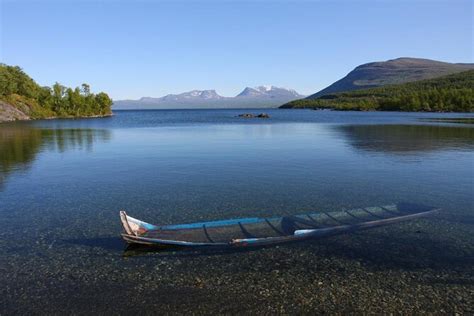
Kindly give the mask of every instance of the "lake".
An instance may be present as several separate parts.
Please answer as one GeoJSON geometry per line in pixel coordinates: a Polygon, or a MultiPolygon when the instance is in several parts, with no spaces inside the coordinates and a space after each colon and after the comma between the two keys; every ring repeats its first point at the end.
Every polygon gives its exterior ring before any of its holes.
{"type": "Polygon", "coordinates": [[[21,122],[0,124],[0,243],[1,314],[50,313],[85,313],[91,305],[97,312],[138,312],[203,313],[212,311],[266,313],[341,312],[468,313],[474,311],[474,129],[472,124],[446,123],[426,120],[430,118],[474,117],[470,114],[347,112],[271,109],[269,119],[242,119],[237,114],[249,112],[257,114],[263,110],[194,110],[116,111],[112,118],[21,122]],[[399,202],[419,203],[442,208],[442,212],[434,217],[353,234],[256,250],[218,253],[180,251],[127,253],[120,238],[121,228],[118,212],[125,209],[130,215],[155,224],[168,224],[242,217],[273,216],[393,204],[399,202]]]}

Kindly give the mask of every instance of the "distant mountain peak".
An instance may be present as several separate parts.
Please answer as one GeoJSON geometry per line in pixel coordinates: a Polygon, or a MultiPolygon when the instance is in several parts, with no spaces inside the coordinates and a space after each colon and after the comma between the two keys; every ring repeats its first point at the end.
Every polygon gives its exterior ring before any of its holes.
{"type": "Polygon", "coordinates": [[[159,98],[155,98],[154,100],[168,101],[173,100],[178,101],[182,100],[199,99],[221,99],[225,97],[219,95],[215,90],[192,90],[190,91],[178,94],[169,94],[163,97],[159,98]]]}
{"type": "Polygon", "coordinates": [[[259,91],[263,91],[267,92],[272,90],[275,87],[271,85],[263,85],[261,86],[260,86],[253,88],[259,91]]]}
{"type": "Polygon", "coordinates": [[[214,98],[224,98],[224,97],[219,95],[215,90],[204,90],[202,91],[201,91],[199,96],[202,98],[207,98],[205,99],[214,98]]]}
{"type": "Polygon", "coordinates": [[[240,93],[235,97],[257,97],[255,96],[264,97],[268,97],[283,96],[285,95],[291,97],[303,97],[302,95],[298,94],[295,90],[273,86],[274,85],[261,85],[263,86],[252,87],[247,87],[240,93]]]}
{"type": "Polygon", "coordinates": [[[218,94],[215,89],[205,90],[193,90],[178,94],[169,94],[159,98],[145,97],[135,101],[134,100],[114,101],[114,108],[153,108],[203,108],[258,107],[276,107],[287,102],[304,97],[303,95],[298,94],[295,90],[277,87],[272,85],[262,85],[255,87],[247,87],[235,97],[225,97],[218,94]]]}
{"type": "Polygon", "coordinates": [[[251,96],[260,95],[261,93],[260,91],[254,88],[248,87],[246,87],[242,92],[237,95],[237,97],[246,96],[251,96]]]}

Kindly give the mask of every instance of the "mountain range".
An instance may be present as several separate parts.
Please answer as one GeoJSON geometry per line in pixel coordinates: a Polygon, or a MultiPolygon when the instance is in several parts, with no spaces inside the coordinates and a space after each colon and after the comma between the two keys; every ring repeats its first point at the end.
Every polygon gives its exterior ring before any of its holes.
{"type": "Polygon", "coordinates": [[[324,95],[355,90],[371,88],[391,84],[398,84],[427,79],[431,79],[468,70],[474,69],[474,64],[460,63],[450,63],[426,59],[403,57],[387,61],[366,63],[358,66],[344,77],[318,92],[307,97],[307,99],[315,99],[324,95]]]}
{"type": "Polygon", "coordinates": [[[159,98],[149,97],[143,97],[137,100],[124,100],[114,101],[113,109],[186,109],[209,108],[267,108],[276,107],[287,102],[305,97],[292,89],[288,89],[272,86],[260,86],[252,88],[247,87],[240,93],[234,97],[227,97],[219,95],[215,90],[194,90],[178,94],[169,94],[159,98]]]}
{"type": "Polygon", "coordinates": [[[396,59],[366,63],[358,66],[341,79],[316,93],[306,97],[293,90],[271,86],[247,87],[240,93],[234,97],[225,97],[220,95],[214,90],[194,90],[178,94],[170,94],[159,98],[145,97],[138,100],[126,100],[114,101],[113,109],[182,109],[205,108],[269,108],[281,106],[287,108],[293,108],[294,100],[303,99],[311,100],[341,92],[374,88],[387,85],[400,84],[417,81],[436,78],[469,70],[474,69],[474,63],[452,63],[420,58],[401,57],[396,59]]]}

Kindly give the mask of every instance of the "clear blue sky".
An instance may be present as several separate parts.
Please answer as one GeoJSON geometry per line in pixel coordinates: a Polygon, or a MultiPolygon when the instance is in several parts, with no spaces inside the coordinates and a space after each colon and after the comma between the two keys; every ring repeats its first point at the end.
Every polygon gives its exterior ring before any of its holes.
{"type": "Polygon", "coordinates": [[[0,62],[20,66],[42,85],[50,85],[57,81],[67,86],[76,86],[84,82],[90,83],[94,91],[105,90],[115,99],[156,96],[196,89],[216,89],[218,93],[228,96],[235,95],[246,86],[266,84],[293,88],[304,94],[313,93],[343,76],[359,64],[405,56],[428,58],[452,62],[473,62],[473,20],[474,12],[472,0],[389,0],[367,1],[360,0],[280,1],[110,1],[43,1],[1,0],[1,22],[0,62]]]}

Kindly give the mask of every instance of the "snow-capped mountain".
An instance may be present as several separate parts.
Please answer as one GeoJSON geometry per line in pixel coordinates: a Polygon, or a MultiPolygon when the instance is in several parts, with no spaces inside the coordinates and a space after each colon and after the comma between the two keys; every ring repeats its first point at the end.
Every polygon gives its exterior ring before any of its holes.
{"type": "Polygon", "coordinates": [[[165,96],[158,98],[147,97],[143,97],[138,101],[148,103],[157,103],[175,101],[201,100],[214,100],[223,99],[226,97],[221,96],[214,90],[191,90],[193,91],[186,92],[179,94],[169,94],[165,96]]]}
{"type": "Polygon", "coordinates": [[[178,94],[169,94],[159,98],[147,97],[143,97],[138,100],[126,100],[114,101],[113,109],[161,109],[214,108],[267,108],[276,107],[287,102],[304,97],[303,95],[298,94],[295,90],[276,87],[274,86],[259,86],[253,88],[247,87],[235,97],[225,97],[220,95],[214,90],[194,90],[178,94]]]}
{"type": "Polygon", "coordinates": [[[301,98],[303,95],[298,94],[295,90],[265,85],[267,86],[260,86],[252,88],[247,87],[239,94],[235,97],[259,97],[282,98],[301,98]]]}

